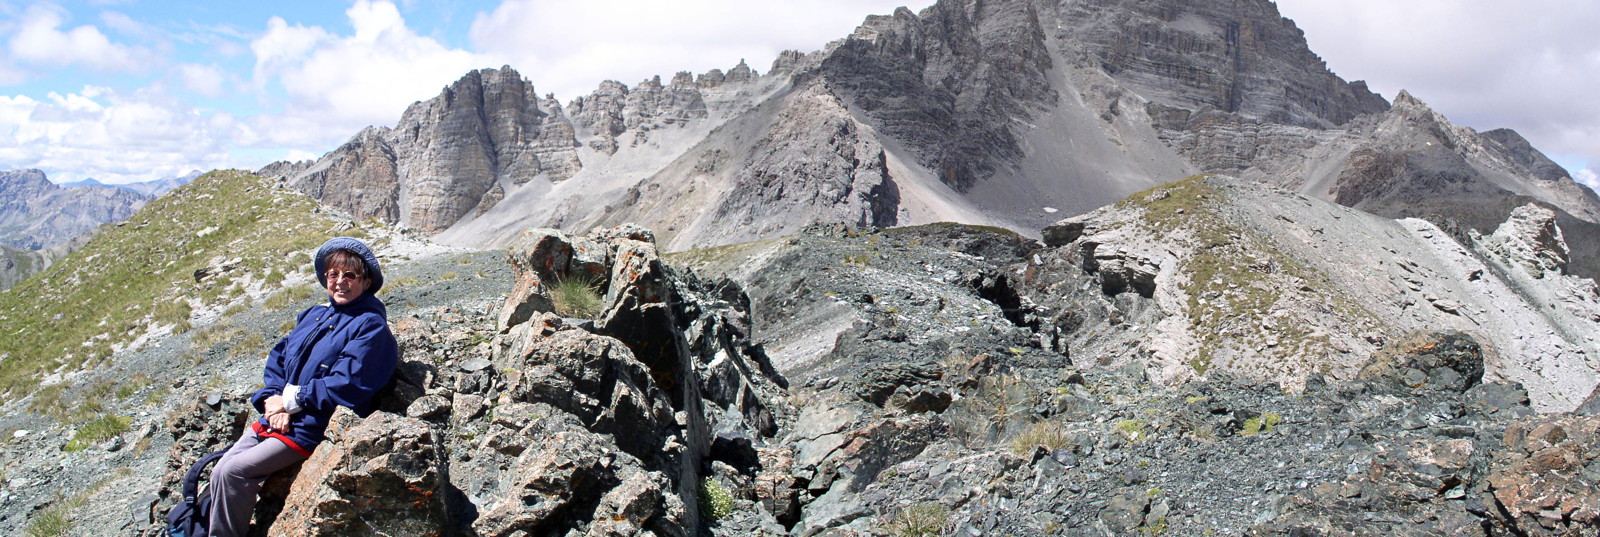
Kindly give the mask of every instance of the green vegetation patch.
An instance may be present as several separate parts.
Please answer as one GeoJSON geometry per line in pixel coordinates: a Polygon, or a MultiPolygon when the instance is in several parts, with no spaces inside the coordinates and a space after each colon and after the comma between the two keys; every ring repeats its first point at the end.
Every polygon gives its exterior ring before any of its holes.
{"type": "Polygon", "coordinates": [[[1341,294],[1322,291],[1332,287],[1326,275],[1303,264],[1220,212],[1225,194],[1208,183],[1202,174],[1132,195],[1117,205],[1122,209],[1139,209],[1144,225],[1153,232],[1168,233],[1179,229],[1193,252],[1178,269],[1187,277],[1183,284],[1187,314],[1199,340],[1199,347],[1188,363],[1198,375],[1205,375],[1217,355],[1231,345],[1245,343],[1252,347],[1263,347],[1268,363],[1280,364],[1285,374],[1305,360],[1326,355],[1330,338],[1311,329],[1319,323],[1289,315],[1270,327],[1263,326],[1274,312],[1296,310],[1284,307],[1283,301],[1300,296],[1313,296],[1315,302],[1331,305],[1334,312],[1346,321],[1373,316],[1341,294]],[[1296,290],[1293,281],[1303,282],[1306,287],[1296,290]]]}
{"type": "Polygon", "coordinates": [[[1033,451],[1036,447],[1041,446],[1051,450],[1061,449],[1069,444],[1069,438],[1061,424],[1050,421],[1040,421],[1026,428],[1013,438],[1011,446],[1013,454],[1023,456],[1033,451]]]}
{"type": "Polygon", "coordinates": [[[707,522],[714,523],[732,514],[734,510],[734,496],[720,482],[708,477],[701,477],[699,491],[699,504],[702,516],[707,522]]]}
{"type": "Polygon", "coordinates": [[[1240,433],[1243,436],[1251,436],[1262,433],[1268,432],[1278,425],[1282,420],[1281,415],[1271,412],[1266,412],[1259,416],[1250,418],[1246,420],[1240,433]]]}
{"type": "Polygon", "coordinates": [[[94,445],[108,440],[129,430],[132,418],[117,416],[105,416],[89,422],[80,427],[69,442],[63,449],[68,452],[78,452],[94,445]]]}
{"type": "Polygon", "coordinates": [[[188,330],[192,298],[215,304],[236,299],[243,289],[238,280],[250,274],[248,265],[198,283],[194,273],[218,257],[252,260],[263,280],[269,273],[299,270],[291,253],[308,251],[335,234],[350,234],[356,230],[338,228],[332,219],[314,213],[315,201],[298,193],[277,187],[267,179],[237,170],[211,172],[147,205],[120,226],[109,226],[80,250],[0,295],[0,393],[32,390],[46,372],[90,367],[110,357],[112,349],[126,345],[155,326],[171,326],[177,333],[188,330]]]}
{"type": "Polygon", "coordinates": [[[1114,428],[1132,443],[1139,443],[1149,439],[1150,435],[1146,428],[1146,424],[1142,420],[1134,419],[1120,421],[1114,428]]]}
{"type": "Polygon", "coordinates": [[[599,314],[603,306],[603,298],[600,293],[599,284],[594,279],[575,276],[570,276],[556,281],[550,288],[550,292],[554,305],[556,313],[564,317],[579,318],[593,318],[599,314]]]}
{"type": "Polygon", "coordinates": [[[943,531],[949,520],[949,509],[941,504],[933,502],[924,502],[912,505],[897,512],[883,525],[885,530],[889,535],[897,537],[937,537],[943,535],[943,531]]]}

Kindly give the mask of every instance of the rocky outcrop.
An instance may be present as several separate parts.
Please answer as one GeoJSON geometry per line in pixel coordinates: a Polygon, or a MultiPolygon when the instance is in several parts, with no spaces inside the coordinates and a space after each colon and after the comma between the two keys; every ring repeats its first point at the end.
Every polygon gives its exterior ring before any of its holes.
{"type": "Polygon", "coordinates": [[[871,117],[876,128],[909,146],[926,167],[937,172],[940,182],[962,192],[1001,168],[1015,164],[1022,154],[1014,119],[1023,121],[1054,103],[1058,96],[1045,76],[1054,64],[1038,12],[1029,2],[1006,2],[983,5],[941,1],[919,17],[903,7],[891,17],[872,17],[857,34],[829,52],[815,75],[825,77],[842,97],[871,117]]]}
{"type": "Polygon", "coordinates": [[[835,222],[864,227],[890,227],[899,223],[900,191],[888,172],[884,149],[868,128],[856,120],[836,97],[815,86],[792,97],[789,106],[779,113],[767,133],[756,143],[744,165],[733,174],[733,184],[707,216],[711,223],[700,233],[718,236],[720,242],[740,242],[770,236],[791,234],[812,223],[835,222]]]}
{"type": "Polygon", "coordinates": [[[400,223],[431,233],[444,229],[475,209],[495,185],[519,185],[538,177],[553,181],[564,180],[581,167],[576,157],[571,127],[555,101],[541,102],[528,81],[511,68],[475,70],[445,89],[442,95],[410,106],[392,132],[401,186],[398,203],[402,212],[400,223]]]}
{"type": "Polygon", "coordinates": [[[727,72],[725,77],[725,81],[731,83],[736,83],[747,82],[760,75],[749,67],[742,57],[738,64],[727,72]]]}
{"type": "Polygon", "coordinates": [[[641,128],[645,130],[675,125],[689,120],[707,118],[705,104],[698,88],[693,82],[691,73],[679,71],[668,86],[663,86],[659,76],[640,82],[628,93],[621,112],[624,128],[630,129],[641,128]]]}
{"type": "Polygon", "coordinates": [[[619,82],[609,80],[601,83],[597,89],[588,96],[576,98],[569,107],[574,121],[597,138],[588,142],[591,148],[607,154],[614,154],[618,148],[616,139],[626,128],[623,111],[628,101],[628,88],[619,82]]]}
{"type": "MultiPolygon", "coordinates": [[[[562,318],[547,306],[511,300],[504,308],[526,314],[481,317],[477,325],[439,325],[414,317],[392,323],[404,357],[390,388],[379,394],[378,411],[363,419],[341,409],[329,429],[329,440],[295,472],[280,501],[263,498],[255,520],[271,524],[269,535],[469,534],[487,536],[546,534],[605,536],[692,536],[703,526],[702,490],[707,479],[749,483],[757,476],[757,451],[791,415],[780,392],[784,383],[750,334],[749,299],[731,283],[705,281],[662,264],[646,229],[623,227],[571,240],[555,230],[529,232],[511,254],[521,292],[547,293],[545,282],[599,275],[604,305],[595,319],[562,318]]],[[[176,438],[168,462],[175,470],[238,434],[248,414],[241,397],[202,402],[171,425],[176,438]],[[218,419],[218,408],[236,419],[218,419]]]]}
{"type": "MultiPolygon", "coordinates": [[[[1420,220],[1388,220],[1281,191],[1222,177],[1196,177],[1141,194],[1120,204],[1063,222],[1048,232],[1057,246],[1045,253],[1027,281],[1040,283],[1039,294],[1058,298],[1040,302],[1067,325],[1077,324],[1085,304],[1109,320],[1101,328],[1079,325],[1067,334],[1082,333],[1099,349],[1138,348],[1139,356],[1100,350],[1103,361],[1117,365],[1123,357],[1144,364],[1152,378],[1173,382],[1220,373],[1275,382],[1295,390],[1314,374],[1340,379],[1360,378],[1369,359],[1413,331],[1452,329],[1471,334],[1490,357],[1484,379],[1522,383],[1541,411],[1566,411],[1576,407],[1600,380],[1595,371],[1600,344],[1593,336],[1600,298],[1584,280],[1539,276],[1516,266],[1544,267],[1561,247],[1534,208],[1506,224],[1506,235],[1468,251],[1439,228],[1420,220]],[[1156,337],[1104,328],[1122,323],[1147,327],[1156,337]],[[1090,274],[1092,283],[1079,283],[1080,274],[1090,274]]],[[[1429,365],[1415,383],[1434,377],[1429,365]]]]}
{"type": "Polygon", "coordinates": [[[1088,62],[1106,71],[1128,88],[1153,101],[1199,113],[1212,110],[1281,124],[1321,128],[1343,124],[1356,116],[1386,110],[1388,104],[1359,81],[1346,82],[1336,77],[1308,47],[1301,31],[1269,2],[1140,2],[1112,1],[1076,3],[1063,9],[1059,16],[1065,24],[1057,30],[1059,38],[1070,38],[1082,48],[1088,62]]]}
{"type": "Polygon", "coordinates": [[[333,416],[328,431],[328,442],[300,466],[298,476],[287,496],[281,512],[269,529],[268,536],[440,535],[446,527],[444,459],[431,426],[420,420],[381,413],[362,421],[344,408],[333,416]]]}
{"type": "Polygon", "coordinates": [[[376,218],[386,222],[397,222],[400,218],[398,161],[389,137],[392,131],[386,128],[369,127],[316,163],[307,166],[293,165],[270,165],[258,172],[264,176],[276,172],[294,178],[291,183],[293,187],[320,202],[347,212],[359,218],[376,218]]]}
{"type": "Polygon", "coordinates": [[[151,200],[151,196],[109,186],[82,186],[63,188],[51,183],[40,169],[39,170],[0,171],[0,245],[23,250],[43,250],[66,242],[103,224],[122,221],[151,200]]]}
{"type": "Polygon", "coordinates": [[[1517,263],[1530,275],[1536,278],[1542,278],[1549,274],[1553,276],[1565,273],[1570,260],[1570,252],[1559,228],[1553,211],[1530,203],[1513,210],[1509,218],[1495,230],[1493,234],[1483,238],[1483,246],[1504,258],[1517,263]]]}
{"type": "Polygon", "coordinates": [[[574,175],[583,166],[577,157],[575,131],[557,101],[539,99],[530,83],[509,67],[472,71],[433,99],[412,104],[393,129],[369,128],[304,170],[295,165],[273,165],[268,168],[290,174],[290,183],[320,201],[360,218],[375,218],[432,233],[486,210],[504,196],[504,189],[536,179],[559,182],[574,175]]]}

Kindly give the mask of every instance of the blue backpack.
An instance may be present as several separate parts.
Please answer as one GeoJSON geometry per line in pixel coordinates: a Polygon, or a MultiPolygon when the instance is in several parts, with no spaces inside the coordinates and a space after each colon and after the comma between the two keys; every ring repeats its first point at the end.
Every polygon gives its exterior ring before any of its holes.
{"type": "Polygon", "coordinates": [[[182,485],[182,500],[168,513],[168,525],[162,535],[169,537],[209,537],[209,515],[211,507],[210,494],[198,498],[199,480],[209,466],[224,455],[228,448],[226,447],[221,450],[202,456],[185,475],[182,485]]]}

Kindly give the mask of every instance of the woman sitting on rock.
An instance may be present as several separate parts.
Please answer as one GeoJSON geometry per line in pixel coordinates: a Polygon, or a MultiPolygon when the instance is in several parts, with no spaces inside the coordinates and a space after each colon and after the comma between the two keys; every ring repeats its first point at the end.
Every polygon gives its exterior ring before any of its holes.
{"type": "Polygon", "coordinates": [[[329,303],[312,307],[298,315],[296,327],[270,351],[263,377],[265,386],[251,397],[252,404],[263,413],[217,463],[210,480],[211,509],[208,529],[212,536],[230,537],[247,535],[256,497],[268,475],[308,458],[324,437],[330,418],[338,406],[348,407],[363,416],[370,412],[374,394],[386,385],[398,362],[397,344],[387,325],[385,305],[374,295],[383,286],[383,277],[375,254],[359,240],[342,236],[326,242],[315,254],[314,268],[329,297],[329,303]]]}

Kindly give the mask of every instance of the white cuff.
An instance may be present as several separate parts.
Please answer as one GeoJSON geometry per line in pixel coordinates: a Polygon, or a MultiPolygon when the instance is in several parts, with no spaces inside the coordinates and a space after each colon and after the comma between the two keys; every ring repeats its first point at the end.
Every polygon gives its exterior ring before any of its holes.
{"type": "Polygon", "coordinates": [[[288,385],[284,388],[282,396],[284,408],[285,412],[292,415],[302,410],[298,401],[298,395],[301,389],[300,385],[288,385]]]}

